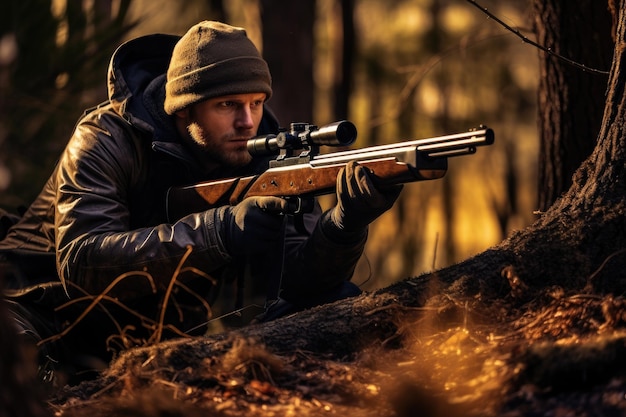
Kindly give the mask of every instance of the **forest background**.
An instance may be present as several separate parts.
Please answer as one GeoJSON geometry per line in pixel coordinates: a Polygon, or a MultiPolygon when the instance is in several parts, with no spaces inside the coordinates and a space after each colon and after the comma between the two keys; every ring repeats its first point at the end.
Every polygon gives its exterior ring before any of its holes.
{"type": "MultiPolygon", "coordinates": [[[[471,156],[451,160],[445,179],[406,185],[399,203],[372,226],[366,253],[353,280],[367,290],[380,288],[398,280],[455,263],[496,244],[513,231],[533,223],[537,206],[537,162],[538,144],[536,98],[538,83],[538,51],[464,0],[360,0],[356,1],[312,0],[294,2],[251,0],[212,1],[206,0],[169,1],[163,0],[12,0],[2,6],[0,42],[0,207],[13,210],[28,205],[44,184],[83,110],[106,100],[106,71],[110,55],[123,40],[154,32],[182,34],[200,20],[221,20],[244,28],[269,62],[276,93],[269,103],[285,127],[292,121],[306,121],[321,125],[345,118],[354,122],[360,134],[354,148],[461,132],[485,123],[496,132],[496,144],[471,156]],[[345,10],[353,10],[348,19],[345,10]]],[[[484,0],[480,4],[521,33],[529,33],[530,2],[484,0]]]]}

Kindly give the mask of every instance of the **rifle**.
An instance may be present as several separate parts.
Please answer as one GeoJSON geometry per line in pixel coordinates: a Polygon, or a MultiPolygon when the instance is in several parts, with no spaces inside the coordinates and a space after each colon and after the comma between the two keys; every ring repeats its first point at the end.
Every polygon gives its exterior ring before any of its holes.
{"type": "Polygon", "coordinates": [[[234,205],[251,196],[276,196],[286,198],[293,208],[289,214],[297,214],[307,210],[314,197],[334,192],[338,173],[343,166],[353,159],[369,169],[377,186],[383,186],[442,178],[447,173],[447,158],[476,153],[476,147],[490,145],[494,142],[494,132],[485,126],[462,133],[343,151],[320,154],[320,146],[350,146],[356,139],[357,129],[350,121],[339,121],[319,128],[315,125],[304,123],[292,123],[289,131],[285,130],[278,133],[254,138],[247,142],[249,152],[254,156],[276,155],[269,163],[269,168],[260,174],[205,182],[188,186],[169,188],[167,195],[166,207],[168,219],[175,220],[188,214],[227,204],[234,205]]]}

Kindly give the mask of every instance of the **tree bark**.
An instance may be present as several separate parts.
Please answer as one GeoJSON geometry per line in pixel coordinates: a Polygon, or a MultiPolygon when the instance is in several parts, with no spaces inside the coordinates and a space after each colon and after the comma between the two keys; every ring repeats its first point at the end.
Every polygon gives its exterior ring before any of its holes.
{"type": "MultiPolygon", "coordinates": [[[[595,139],[600,127],[605,99],[607,76],[584,70],[547,53],[539,52],[540,82],[538,93],[538,111],[540,140],[538,208],[545,211],[570,186],[573,173],[590,154],[595,145],[595,139]]],[[[557,0],[533,0],[534,28],[538,43],[548,48],[553,52],[590,68],[606,71],[609,66],[613,52],[612,35],[612,17],[605,2],[589,0],[574,2],[564,2],[557,0]]]]}

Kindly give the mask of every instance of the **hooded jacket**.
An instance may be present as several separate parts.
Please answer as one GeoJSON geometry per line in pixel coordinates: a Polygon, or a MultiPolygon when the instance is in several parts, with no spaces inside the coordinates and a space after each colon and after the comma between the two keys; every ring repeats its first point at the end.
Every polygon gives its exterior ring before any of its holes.
{"type": "MultiPolygon", "coordinates": [[[[267,161],[259,160],[242,169],[207,172],[187,147],[181,143],[172,119],[163,109],[166,73],[172,51],[179,37],[157,34],[134,39],[120,46],[113,55],[108,70],[108,101],[86,112],[79,121],[54,171],[37,198],[0,244],[0,249],[10,260],[19,263],[37,256],[44,260],[33,271],[27,264],[8,284],[17,293],[62,286],[65,298],[85,294],[107,294],[123,302],[135,302],[149,293],[164,291],[174,278],[186,287],[200,283],[202,291],[194,289],[194,293],[211,302],[219,296],[218,290],[228,271],[242,271],[242,265],[232,265],[234,257],[226,251],[216,228],[216,210],[212,209],[188,215],[168,223],[165,207],[168,188],[214,179],[253,173],[267,168],[267,161]]],[[[327,237],[320,226],[318,206],[314,213],[305,215],[306,234],[298,232],[291,221],[287,227],[283,283],[296,294],[315,293],[350,278],[364,245],[366,234],[350,242],[335,242],[327,237]]],[[[279,128],[276,119],[266,110],[258,134],[274,132],[279,128]]]]}

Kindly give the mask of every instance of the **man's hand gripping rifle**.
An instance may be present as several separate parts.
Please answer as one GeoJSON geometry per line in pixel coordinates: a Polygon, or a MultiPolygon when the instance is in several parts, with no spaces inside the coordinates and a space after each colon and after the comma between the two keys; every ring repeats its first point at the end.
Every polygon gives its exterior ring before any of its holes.
{"type": "Polygon", "coordinates": [[[188,214],[227,204],[234,205],[251,196],[275,196],[287,199],[292,207],[289,214],[296,214],[309,209],[314,197],[335,192],[337,174],[348,162],[354,160],[368,169],[377,185],[384,186],[442,178],[447,173],[447,158],[475,153],[477,147],[494,144],[494,132],[485,126],[462,133],[343,151],[320,154],[321,145],[349,147],[357,138],[357,129],[350,121],[340,121],[321,127],[304,123],[292,123],[289,131],[283,131],[276,135],[257,137],[248,141],[248,150],[253,156],[278,155],[269,162],[269,168],[260,174],[205,182],[189,186],[170,188],[167,197],[167,210],[169,221],[174,221],[188,214]]]}

